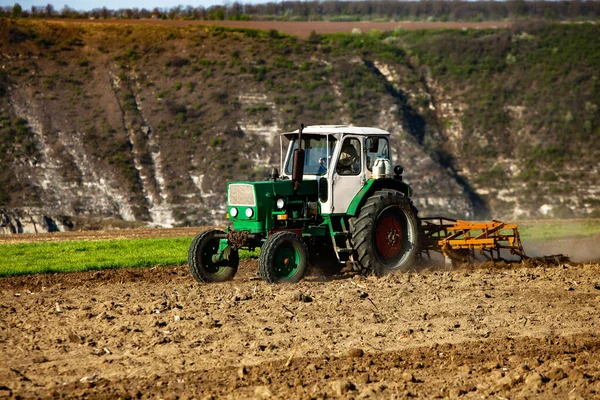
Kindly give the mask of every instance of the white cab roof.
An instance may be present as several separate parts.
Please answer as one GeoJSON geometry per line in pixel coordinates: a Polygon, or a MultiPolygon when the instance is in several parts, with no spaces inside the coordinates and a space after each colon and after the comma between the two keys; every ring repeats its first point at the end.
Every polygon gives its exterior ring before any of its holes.
{"type": "MultiPolygon", "coordinates": [[[[344,134],[367,135],[390,135],[389,132],[383,130],[378,128],[368,127],[360,127],[341,125],[317,125],[315,126],[306,126],[303,131],[303,134],[344,134]]],[[[298,134],[300,130],[296,130],[289,133],[284,133],[284,135],[298,134]]]]}

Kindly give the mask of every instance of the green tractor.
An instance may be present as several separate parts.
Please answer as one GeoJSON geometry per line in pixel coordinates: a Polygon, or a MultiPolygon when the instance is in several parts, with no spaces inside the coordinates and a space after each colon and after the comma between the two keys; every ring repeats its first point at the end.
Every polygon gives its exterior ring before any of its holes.
{"type": "Polygon", "coordinates": [[[360,273],[381,276],[391,272],[406,271],[419,255],[419,222],[416,209],[411,202],[412,189],[402,179],[402,166],[391,167],[390,134],[382,129],[345,126],[303,126],[296,131],[281,135],[290,141],[284,160],[282,144],[281,175],[277,169],[272,170],[268,179],[258,182],[232,182],[227,184],[227,217],[231,222],[226,231],[210,230],[201,233],[192,241],[188,256],[190,272],[199,282],[217,282],[232,279],[238,269],[240,249],[254,250],[260,247],[259,270],[260,277],[269,283],[301,281],[310,266],[323,262],[339,266],[349,264],[360,273]]]}

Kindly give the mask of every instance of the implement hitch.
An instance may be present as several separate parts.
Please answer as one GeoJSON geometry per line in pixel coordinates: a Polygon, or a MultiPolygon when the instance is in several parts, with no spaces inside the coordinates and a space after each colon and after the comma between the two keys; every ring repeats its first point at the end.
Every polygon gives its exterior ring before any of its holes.
{"type": "Polygon", "coordinates": [[[420,218],[421,224],[420,236],[421,240],[421,256],[430,258],[430,251],[440,252],[454,263],[462,263],[474,261],[476,249],[489,261],[509,261],[501,256],[503,250],[511,255],[516,256],[521,260],[528,258],[523,249],[516,224],[507,224],[494,220],[487,222],[471,222],[442,217],[420,218]]]}

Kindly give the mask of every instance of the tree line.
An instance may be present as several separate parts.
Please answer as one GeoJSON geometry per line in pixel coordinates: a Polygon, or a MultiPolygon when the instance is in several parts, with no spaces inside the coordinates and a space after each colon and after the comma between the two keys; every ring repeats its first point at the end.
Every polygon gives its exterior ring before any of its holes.
{"type": "Polygon", "coordinates": [[[237,1],[209,7],[176,6],[168,9],[164,8],[130,8],[111,10],[104,7],[86,11],[75,10],[67,5],[58,11],[50,4],[43,6],[33,6],[29,9],[25,9],[18,3],[0,8],[0,17],[27,18],[148,19],[249,20],[329,21],[388,20],[476,21],[535,19],[556,20],[583,20],[598,19],[600,15],[600,0],[538,1],[512,0],[504,1],[425,0],[419,1],[377,0],[353,1],[321,0],[266,2],[262,4],[245,4],[237,1]]]}

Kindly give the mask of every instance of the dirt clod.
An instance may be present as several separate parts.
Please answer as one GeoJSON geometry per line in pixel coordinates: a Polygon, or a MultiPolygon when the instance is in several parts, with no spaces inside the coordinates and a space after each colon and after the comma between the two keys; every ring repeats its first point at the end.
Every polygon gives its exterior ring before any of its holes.
{"type": "Polygon", "coordinates": [[[9,387],[2,385],[0,387],[0,398],[7,398],[12,396],[12,391],[9,387]]]}
{"type": "Polygon", "coordinates": [[[308,364],[305,368],[305,371],[310,374],[312,373],[316,373],[317,372],[317,368],[316,365],[311,363],[312,364],[308,364]]]}
{"type": "Polygon", "coordinates": [[[72,332],[68,334],[68,337],[70,342],[72,343],[79,344],[83,343],[83,342],[82,338],[78,335],[72,332]]]}
{"type": "Polygon", "coordinates": [[[359,374],[356,378],[356,382],[359,384],[367,384],[371,382],[370,377],[368,373],[361,373],[363,374],[359,374]]]}
{"type": "Polygon", "coordinates": [[[350,391],[355,390],[355,386],[350,381],[341,379],[343,380],[338,380],[334,381],[331,383],[331,387],[333,391],[337,396],[341,396],[346,394],[346,393],[350,391]]]}
{"type": "Polygon", "coordinates": [[[460,388],[453,388],[449,390],[448,396],[450,399],[454,399],[462,396],[466,394],[467,393],[464,389],[460,388]]]}
{"type": "Polygon", "coordinates": [[[263,399],[269,398],[273,396],[273,394],[269,387],[265,385],[261,385],[261,386],[256,387],[254,391],[254,395],[256,398],[263,399]]]}
{"type": "Polygon", "coordinates": [[[291,297],[292,301],[302,302],[309,303],[313,301],[313,299],[310,295],[300,292],[296,293],[294,293],[291,297]]]}
{"type": "Polygon", "coordinates": [[[39,364],[44,363],[49,361],[48,358],[42,355],[35,355],[37,356],[33,356],[31,360],[34,363],[39,364]]]}
{"type": "Polygon", "coordinates": [[[402,375],[402,379],[407,382],[416,382],[416,379],[412,373],[408,372],[404,372],[402,375]]]}
{"type": "Polygon", "coordinates": [[[536,372],[534,372],[527,376],[525,380],[525,384],[529,387],[535,389],[539,388],[543,383],[543,379],[542,375],[536,372]]]}
{"type": "Polygon", "coordinates": [[[364,354],[364,350],[359,348],[350,348],[348,352],[348,357],[353,358],[359,358],[363,356],[364,354]]]}
{"type": "Polygon", "coordinates": [[[365,399],[372,398],[376,398],[377,394],[377,393],[373,388],[369,387],[368,387],[363,390],[360,393],[358,397],[358,399],[365,399]]]}
{"type": "Polygon", "coordinates": [[[547,375],[548,379],[552,380],[553,381],[559,381],[566,378],[568,376],[567,375],[563,368],[559,367],[554,367],[547,375]]]}
{"type": "Polygon", "coordinates": [[[522,376],[518,374],[513,374],[515,375],[508,375],[498,380],[496,384],[495,389],[499,391],[505,390],[509,390],[522,381],[522,376]]]}

